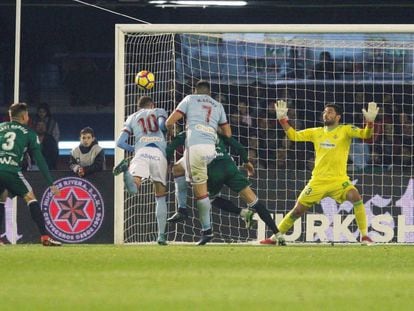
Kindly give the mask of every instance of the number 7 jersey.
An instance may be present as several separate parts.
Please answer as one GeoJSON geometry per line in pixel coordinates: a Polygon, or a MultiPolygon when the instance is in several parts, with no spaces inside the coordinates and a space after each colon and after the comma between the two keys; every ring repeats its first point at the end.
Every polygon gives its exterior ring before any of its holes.
{"type": "Polygon", "coordinates": [[[175,110],[179,112],[185,116],[186,118],[187,146],[191,146],[199,144],[210,144],[215,145],[217,140],[217,127],[228,123],[226,115],[222,104],[207,95],[199,95],[193,94],[185,97],[179,104],[175,110]]]}
{"type": "Polygon", "coordinates": [[[166,144],[165,135],[160,128],[158,120],[161,118],[166,119],[167,117],[167,113],[164,109],[160,108],[148,109],[143,108],[128,117],[124,124],[124,130],[135,137],[135,152],[143,147],[150,146],[159,148],[165,156],[166,144]]]}

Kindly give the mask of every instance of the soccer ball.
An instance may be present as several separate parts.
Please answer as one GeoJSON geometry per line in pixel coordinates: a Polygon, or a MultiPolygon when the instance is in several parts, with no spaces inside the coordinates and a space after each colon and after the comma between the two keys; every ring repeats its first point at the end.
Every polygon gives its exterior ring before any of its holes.
{"type": "Polygon", "coordinates": [[[155,77],[153,73],[149,71],[145,70],[141,70],[143,71],[138,72],[135,77],[135,82],[138,86],[139,87],[144,90],[149,90],[154,87],[155,81],[155,77]]]}

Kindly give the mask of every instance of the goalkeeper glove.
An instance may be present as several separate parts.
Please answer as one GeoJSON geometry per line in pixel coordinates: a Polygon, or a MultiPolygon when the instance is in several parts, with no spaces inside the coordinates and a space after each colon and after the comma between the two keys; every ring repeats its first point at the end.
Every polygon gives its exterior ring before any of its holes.
{"type": "Polygon", "coordinates": [[[374,122],[377,115],[379,111],[379,108],[375,102],[369,102],[368,104],[368,108],[367,110],[363,109],[362,110],[364,116],[367,122],[374,122]]]}
{"type": "Polygon", "coordinates": [[[288,110],[286,101],[282,100],[278,100],[275,104],[276,115],[278,120],[286,119],[286,120],[288,119],[287,114],[288,110]]]}

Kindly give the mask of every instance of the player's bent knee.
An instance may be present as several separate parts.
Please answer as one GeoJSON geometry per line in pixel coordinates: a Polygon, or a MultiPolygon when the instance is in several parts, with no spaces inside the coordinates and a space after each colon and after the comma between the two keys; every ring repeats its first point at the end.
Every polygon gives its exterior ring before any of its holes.
{"type": "Polygon", "coordinates": [[[346,197],[346,199],[351,202],[357,202],[362,200],[362,198],[358,191],[355,189],[351,189],[347,192],[346,197]]]}
{"type": "Polygon", "coordinates": [[[175,164],[172,168],[172,173],[174,177],[177,177],[185,175],[185,171],[182,167],[181,165],[177,164],[175,164]]]}
{"type": "Polygon", "coordinates": [[[167,189],[165,185],[163,183],[159,182],[154,182],[154,187],[155,195],[158,197],[166,196],[167,194],[167,189]]]}

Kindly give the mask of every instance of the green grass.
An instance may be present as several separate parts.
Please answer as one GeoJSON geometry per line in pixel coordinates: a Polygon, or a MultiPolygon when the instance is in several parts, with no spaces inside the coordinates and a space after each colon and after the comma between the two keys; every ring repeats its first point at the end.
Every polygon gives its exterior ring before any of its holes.
{"type": "Polygon", "coordinates": [[[349,246],[304,246],[270,247],[230,245],[208,245],[204,247],[173,245],[162,247],[153,245],[137,246],[110,246],[98,245],[66,246],[59,248],[47,248],[36,245],[0,247],[0,310],[305,310],[414,310],[414,247],[381,245],[373,247],[349,246]]]}

